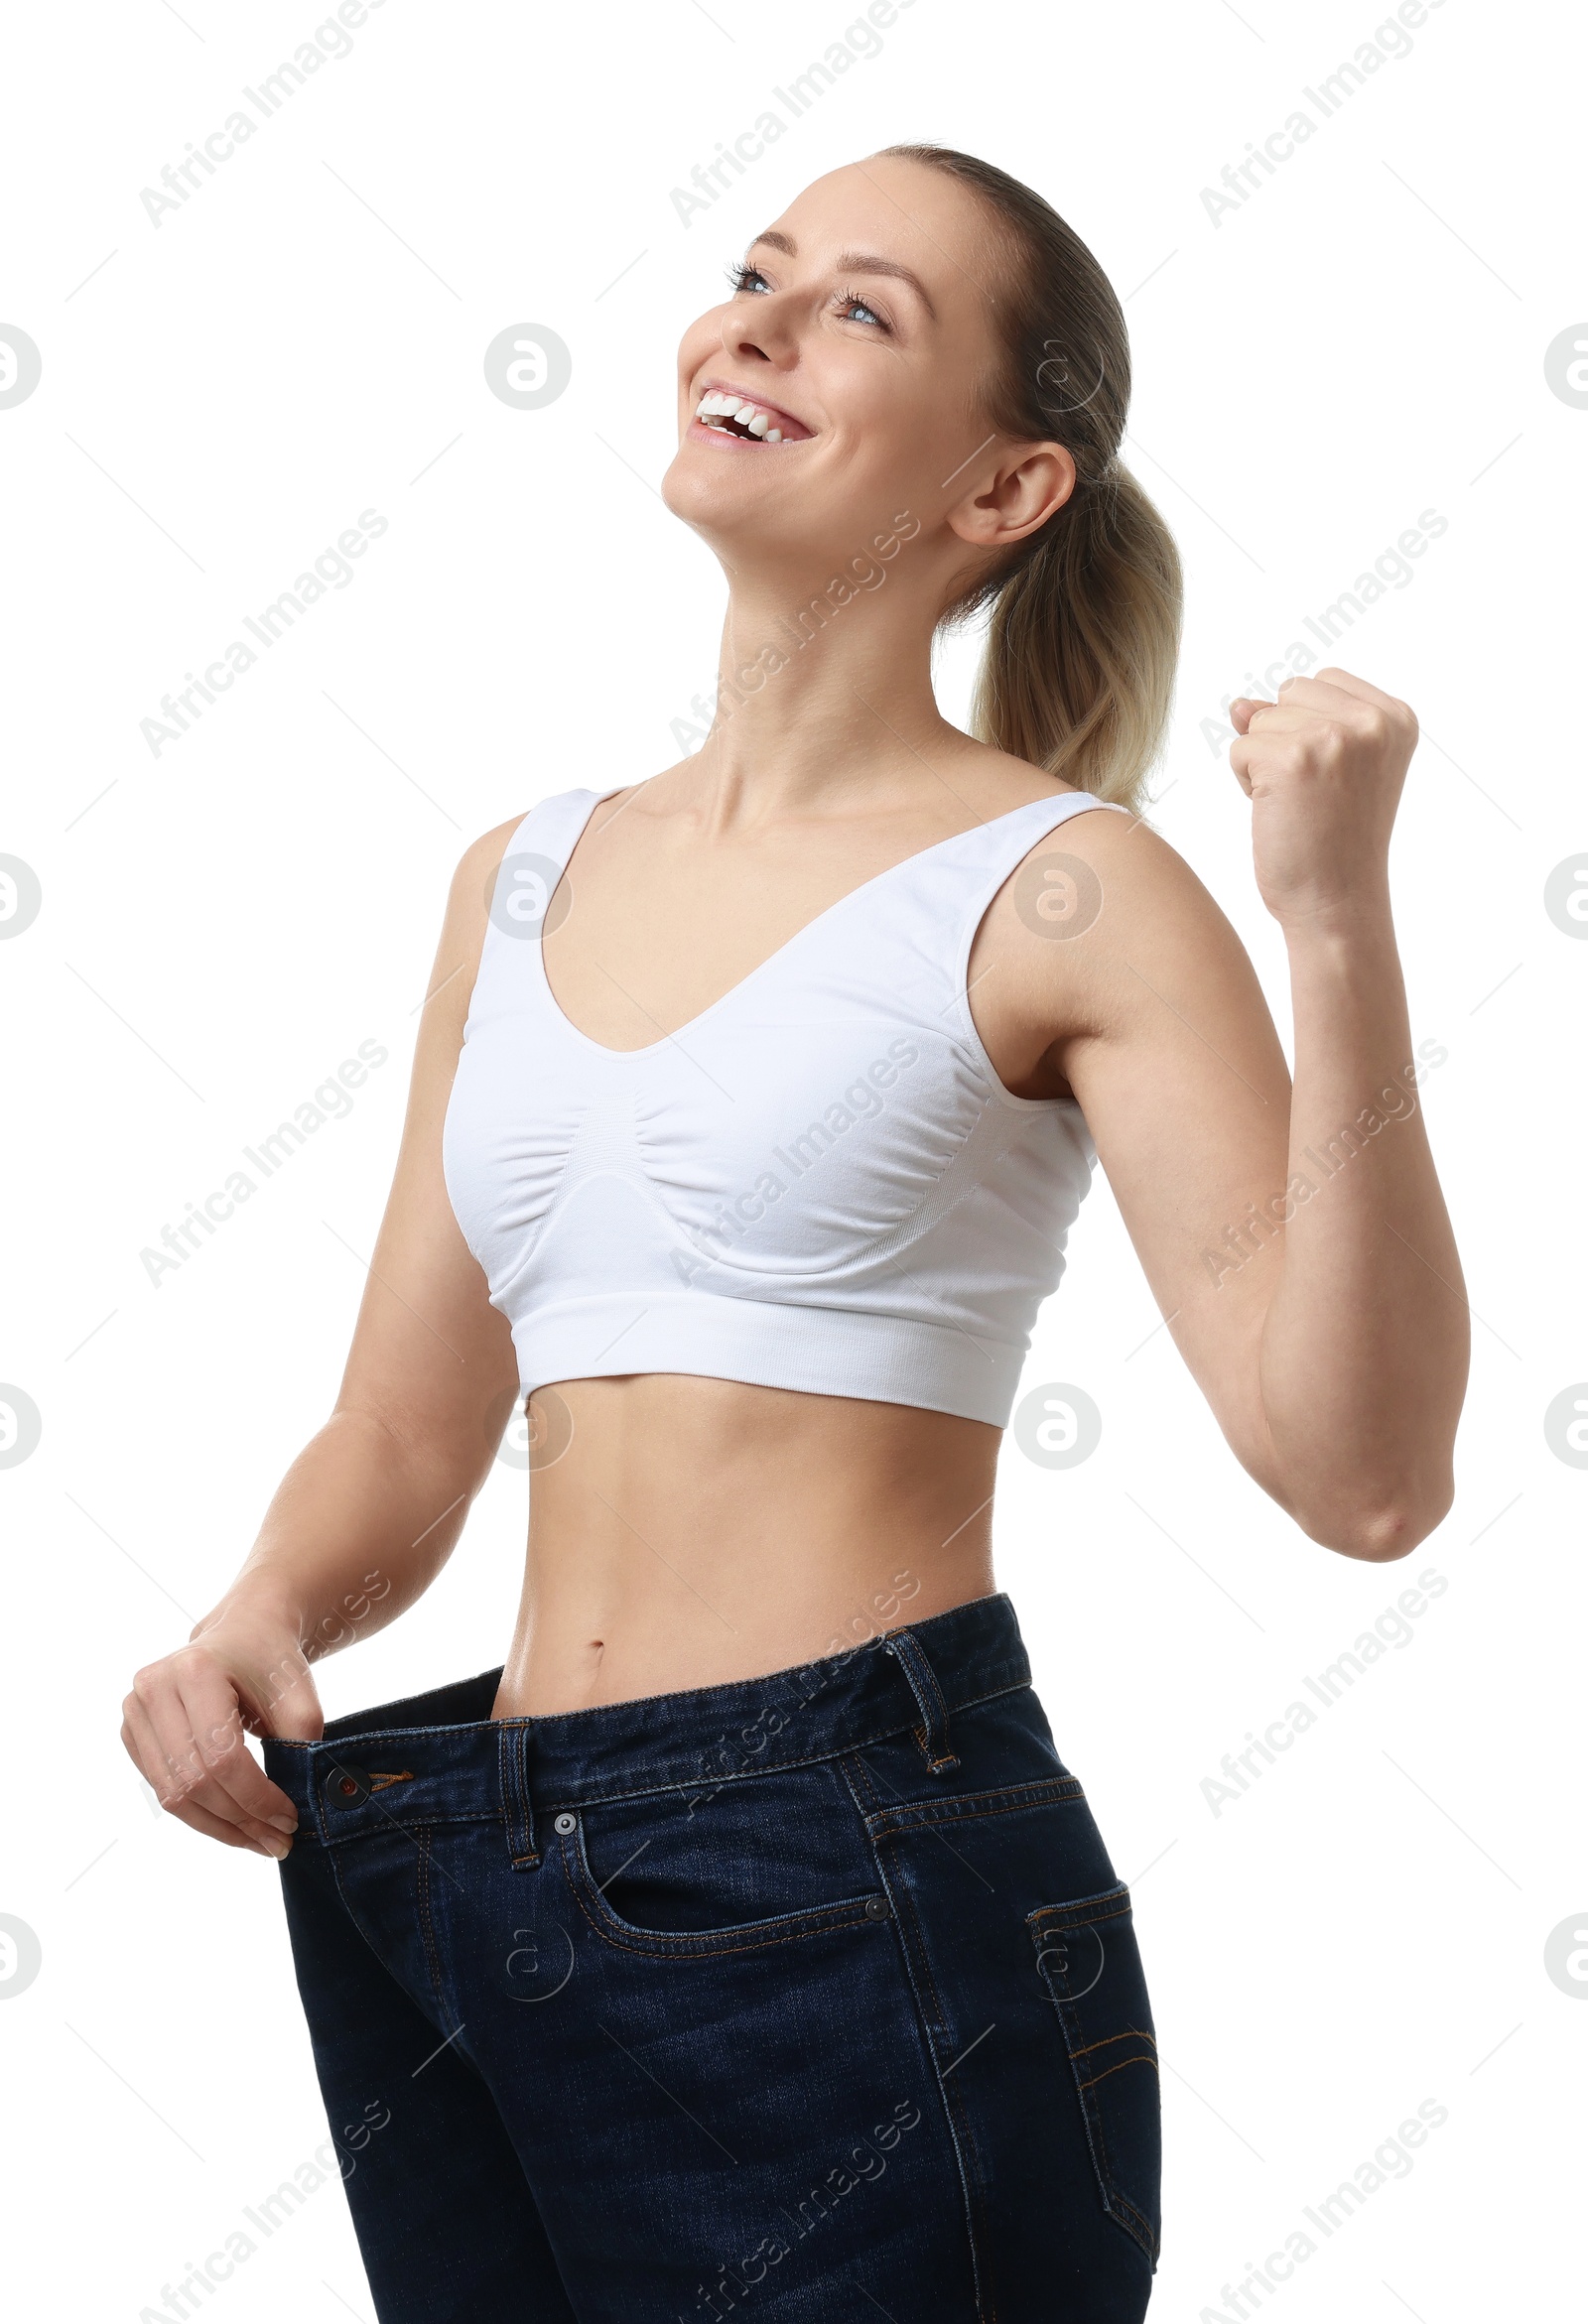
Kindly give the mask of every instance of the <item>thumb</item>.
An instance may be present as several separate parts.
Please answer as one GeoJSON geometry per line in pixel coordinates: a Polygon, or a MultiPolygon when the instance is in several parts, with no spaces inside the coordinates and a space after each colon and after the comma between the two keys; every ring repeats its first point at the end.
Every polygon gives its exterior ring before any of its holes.
{"type": "Polygon", "coordinates": [[[1273,703],[1258,699],[1241,697],[1232,701],[1229,712],[1231,722],[1239,735],[1245,736],[1249,730],[1252,717],[1260,709],[1277,707],[1273,703]]]}

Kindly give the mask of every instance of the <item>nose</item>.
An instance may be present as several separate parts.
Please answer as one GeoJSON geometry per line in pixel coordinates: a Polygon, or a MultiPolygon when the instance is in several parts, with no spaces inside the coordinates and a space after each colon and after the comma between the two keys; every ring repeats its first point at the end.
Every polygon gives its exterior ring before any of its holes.
{"type": "Polygon", "coordinates": [[[787,368],[797,352],[793,316],[775,294],[768,294],[751,305],[737,304],[725,311],[721,335],[726,354],[741,362],[763,360],[775,368],[787,368]]]}

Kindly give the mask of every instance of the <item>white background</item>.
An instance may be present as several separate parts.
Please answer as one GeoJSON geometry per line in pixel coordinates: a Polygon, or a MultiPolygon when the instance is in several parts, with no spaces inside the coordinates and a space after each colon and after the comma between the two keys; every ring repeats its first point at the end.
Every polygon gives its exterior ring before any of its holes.
{"type": "MultiPolygon", "coordinates": [[[[394,1152],[411,1042],[452,864],[470,838],[558,789],[629,782],[678,756],[669,725],[712,681],[724,589],[714,563],[655,496],[674,439],[674,347],[737,251],[814,175],[892,140],[927,136],[986,155],[1054,200],[1126,296],[1138,374],[1129,456],[1179,534],[1190,589],[1179,709],[1154,818],[1234,918],[1288,1037],[1283,950],[1253,889],[1245,803],[1217,743],[1221,706],[1428,509],[1448,528],[1335,653],[1423,717],[1392,865],[1415,1036],[1448,1051],[1423,1093],[1476,1317],[1453,1514],[1404,1565],[1362,1567],[1311,1546],[1238,1470],[1162,1330],[1100,1173],[1025,1377],[1084,1385],[1105,1416],[1093,1458],[1053,1474],[1006,1446],[996,1542],[1063,1754],[1085,1781],[1136,1907],[1167,2068],[1164,2253],[1152,2316],[1246,2315],[1220,2297],[1427,2099],[1449,2120],[1265,2304],[1288,2319],[1437,2324],[1562,2312],[1580,2180],[1564,2100],[1588,2010],[1544,1974],[1548,1933],[1588,1904],[1577,1827],[1584,1473],[1545,1444],[1544,1408],[1585,1374],[1579,1046],[1588,952],[1544,913],[1546,875],[1583,848],[1579,580],[1588,414],[1549,389],[1544,349],[1588,313],[1581,247],[1580,34],[1563,12],[1449,0],[1249,198],[1214,221],[1201,196],[1389,18],[1343,0],[1150,0],[1125,10],[920,0],[705,213],[683,225],[669,196],[854,22],[840,7],[388,5],[157,227],[139,196],[326,20],[284,1],[125,0],[12,19],[0,158],[11,250],[0,315],[43,350],[39,389],[0,417],[8,697],[1,839],[43,882],[38,921],[1,950],[12,1119],[1,1369],[41,1410],[40,1449],[0,1476],[12,1643],[5,1668],[6,1911],[38,1932],[44,1968],[6,2006],[5,2185],[30,2233],[10,2240],[16,2313],[133,2321],[326,2136],[271,1867],[202,1843],[152,1809],[117,1741],[131,1671],[181,1641],[241,1560],[273,1485],[333,1395],[394,1152]],[[138,1255],[367,1038],[391,1052],[353,1103],[157,1289],[138,1255]],[[336,590],[157,760],[139,726],[367,508],[389,527],[336,590]],[[1446,1590],[1292,1749],[1216,1815],[1203,1781],[1430,1568],[1446,1590]],[[484,346],[515,323],[549,324],[573,349],[573,385],[545,410],[514,411],[485,389],[484,346]]],[[[502,1467],[423,1608],[321,1675],[331,1715],[499,1661],[516,1597],[525,1480],[502,1467]]],[[[204,2303],[229,2320],[372,2315],[343,2201],[332,2183],[204,2303]]],[[[944,653],[944,707],[963,714],[975,641],[944,653]]]]}

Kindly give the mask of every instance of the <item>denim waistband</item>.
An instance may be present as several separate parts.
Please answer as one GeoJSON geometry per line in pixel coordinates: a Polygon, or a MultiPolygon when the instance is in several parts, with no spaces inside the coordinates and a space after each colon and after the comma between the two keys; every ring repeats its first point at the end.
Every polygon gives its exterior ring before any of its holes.
{"type": "Polygon", "coordinates": [[[300,1810],[300,1836],[339,1841],[388,1824],[504,1820],[514,1861],[535,1861],[534,1818],[545,1812],[664,1791],[692,1794],[728,1782],[814,1762],[911,1731],[935,1771],[954,1766],[952,1714],[1030,1683],[1030,1666],[1010,1600],[998,1593],[881,1635],[843,1653],[751,1679],[538,1718],[490,1719],[501,1669],[331,1721],[319,1742],[264,1738],[264,1767],[300,1810]]]}

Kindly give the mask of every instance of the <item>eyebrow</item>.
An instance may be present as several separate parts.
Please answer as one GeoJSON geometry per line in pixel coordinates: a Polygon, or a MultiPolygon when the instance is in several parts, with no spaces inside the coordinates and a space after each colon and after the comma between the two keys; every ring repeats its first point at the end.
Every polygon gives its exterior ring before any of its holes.
{"type": "MultiPolygon", "coordinates": [[[[871,274],[900,279],[913,289],[933,320],[937,320],[936,309],[921,279],[909,268],[898,262],[876,254],[847,250],[839,256],[834,270],[840,273],[871,274]]],[[[760,245],[767,245],[792,258],[798,255],[792,238],[773,228],[758,234],[746,248],[751,250],[760,245]]]]}

